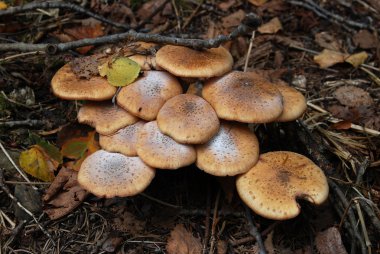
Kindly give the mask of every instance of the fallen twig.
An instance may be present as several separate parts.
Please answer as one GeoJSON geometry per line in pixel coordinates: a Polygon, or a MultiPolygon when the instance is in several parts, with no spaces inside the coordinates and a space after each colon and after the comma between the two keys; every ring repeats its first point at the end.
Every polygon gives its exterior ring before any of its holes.
{"type": "Polygon", "coordinates": [[[0,123],[0,127],[6,127],[10,128],[22,126],[36,127],[37,126],[45,125],[47,123],[43,120],[42,120],[26,119],[28,120],[12,121],[1,121],[0,123]]]}
{"type": "Polygon", "coordinates": [[[259,249],[259,254],[266,254],[265,246],[262,239],[261,235],[258,230],[254,224],[251,214],[251,212],[249,208],[245,206],[246,213],[246,217],[248,221],[249,227],[250,228],[249,233],[256,239],[259,249]]]}
{"type": "Polygon", "coordinates": [[[213,220],[211,228],[210,246],[209,253],[210,254],[214,253],[214,250],[217,239],[216,235],[216,227],[219,221],[218,214],[218,208],[220,199],[221,191],[220,189],[219,189],[217,194],[214,207],[213,217],[212,221],[213,220]]]}

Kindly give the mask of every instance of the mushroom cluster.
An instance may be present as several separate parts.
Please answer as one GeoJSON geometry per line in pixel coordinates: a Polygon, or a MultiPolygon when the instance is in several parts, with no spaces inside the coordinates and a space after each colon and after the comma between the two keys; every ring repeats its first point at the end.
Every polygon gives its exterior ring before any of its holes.
{"type": "Polygon", "coordinates": [[[84,80],[76,76],[67,64],[61,68],[52,79],[52,88],[55,95],[65,99],[94,101],[81,106],[78,115],[78,122],[93,126],[99,134],[99,140],[102,150],[94,153],[85,159],[78,175],[78,181],[85,188],[100,197],[129,196],[137,194],[145,189],[155,176],[155,169],[174,170],[195,163],[199,169],[216,176],[237,176],[237,191],[245,203],[260,215],[275,219],[287,219],[295,216],[299,210],[294,198],[304,198],[319,205],[326,199],[328,191],[325,177],[320,169],[303,156],[288,152],[275,152],[259,156],[259,143],[257,137],[248,127],[249,123],[262,123],[292,121],[301,116],[306,109],[306,100],[302,94],[284,82],[272,83],[255,72],[232,71],[233,60],[231,54],[223,47],[200,50],[196,50],[180,46],[165,45],[155,53],[148,48],[157,46],[143,43],[138,48],[149,52],[148,56],[132,54],[129,50],[123,54],[136,58],[144,71],[136,81],[124,87],[115,95],[116,88],[108,84],[106,79],[99,76],[84,80]],[[289,200],[282,200],[271,195],[274,189],[276,193],[289,191],[289,200]],[[278,178],[283,186],[291,186],[291,190],[272,186],[272,180],[278,178]],[[116,105],[108,101],[116,95],[116,105]],[[271,206],[267,205],[268,199],[276,203],[271,206]],[[291,165],[294,156],[297,165],[291,165]],[[191,80],[191,86],[186,85],[191,80]],[[316,187],[311,183],[318,183],[316,187]]]}

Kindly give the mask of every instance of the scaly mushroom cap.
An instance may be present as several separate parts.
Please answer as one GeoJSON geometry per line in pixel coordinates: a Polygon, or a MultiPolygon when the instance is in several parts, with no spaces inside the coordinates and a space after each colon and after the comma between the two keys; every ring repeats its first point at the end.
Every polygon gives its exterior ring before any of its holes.
{"type": "Polygon", "coordinates": [[[66,64],[60,69],[57,72],[52,79],[51,84],[52,90],[55,95],[60,98],[70,100],[87,100],[100,101],[109,99],[113,97],[117,89],[117,88],[109,84],[105,78],[98,76],[91,77],[90,79],[81,79],[75,75],[71,69],[70,64],[66,64]]]}
{"type": "Polygon", "coordinates": [[[238,192],[241,198],[253,211],[262,216],[270,219],[283,220],[293,218],[299,214],[300,208],[296,201],[297,198],[301,198],[316,204],[321,204],[328,198],[328,184],[325,176],[321,169],[306,157],[296,153],[283,151],[265,153],[261,155],[257,164],[244,174],[239,176],[236,183],[238,192]]]}
{"type": "Polygon", "coordinates": [[[78,113],[78,122],[81,123],[87,124],[95,128],[98,133],[105,135],[109,135],[114,133],[120,129],[132,124],[136,123],[139,119],[118,106],[114,105],[110,102],[100,102],[96,103],[90,102],[81,107],[78,113]]]}
{"type": "Polygon", "coordinates": [[[145,71],[144,75],[131,84],[121,89],[117,97],[117,104],[132,114],[148,121],[156,119],[159,110],[167,100],[177,95],[182,93],[182,87],[176,78],[167,72],[157,71],[145,71]]]}
{"type": "Polygon", "coordinates": [[[144,126],[145,122],[143,121],[139,121],[134,124],[130,125],[119,130],[115,133],[111,135],[105,135],[99,134],[99,143],[101,148],[107,151],[112,152],[116,152],[121,153],[127,156],[137,156],[136,146],[137,142],[137,135],[139,130],[144,126]]]}
{"type": "Polygon", "coordinates": [[[111,198],[117,196],[121,197],[132,196],[142,192],[151,182],[155,175],[155,169],[148,166],[138,157],[130,157],[117,153],[111,153],[103,150],[99,150],[88,157],[82,162],[78,177],[78,181],[82,187],[95,195],[99,197],[111,198]]]}
{"type": "Polygon", "coordinates": [[[232,176],[246,172],[257,162],[259,154],[259,144],[256,135],[252,132],[249,129],[245,124],[222,122],[218,133],[208,142],[202,145],[196,146],[197,156],[196,164],[198,168],[210,174],[217,176],[232,176]]]}
{"type": "Polygon", "coordinates": [[[214,48],[202,50],[196,50],[181,46],[166,45],[158,50],[156,54],[156,59],[157,65],[175,75],[179,77],[207,78],[220,76],[226,73],[232,69],[233,59],[230,53],[223,47],[214,48]]]}
{"type": "Polygon", "coordinates": [[[282,114],[283,106],[282,97],[275,85],[265,80],[255,73],[251,72],[244,72],[234,71],[222,77],[209,80],[204,86],[202,92],[203,98],[208,101],[215,110],[219,118],[223,119],[248,123],[265,123],[273,121],[282,114]]]}
{"type": "Polygon", "coordinates": [[[153,122],[146,123],[140,131],[138,135],[137,146],[137,152],[139,157],[147,164],[153,167],[163,169],[176,169],[192,164],[196,159],[196,154],[195,150],[193,146],[177,143],[174,139],[160,132],[156,121],[151,121],[153,122]]]}
{"type": "Polygon", "coordinates": [[[291,121],[295,120],[301,116],[306,111],[307,107],[306,99],[305,98],[302,93],[286,84],[284,81],[280,80],[276,81],[276,87],[280,92],[283,98],[283,102],[284,108],[282,114],[274,121],[281,122],[291,121]]]}
{"type": "Polygon", "coordinates": [[[219,120],[214,110],[209,103],[202,98],[198,96],[190,94],[180,94],[168,100],[159,111],[157,118],[157,124],[162,133],[171,137],[179,143],[188,144],[203,144],[212,138],[219,130],[219,120]]]}

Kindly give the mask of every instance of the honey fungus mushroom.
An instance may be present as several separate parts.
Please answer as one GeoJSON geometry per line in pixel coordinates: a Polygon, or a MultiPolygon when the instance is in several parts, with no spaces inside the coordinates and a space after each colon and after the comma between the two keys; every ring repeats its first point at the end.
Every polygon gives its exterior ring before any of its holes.
{"type": "Polygon", "coordinates": [[[82,79],[76,76],[76,75],[71,69],[70,64],[66,64],[60,69],[57,72],[52,79],[51,84],[52,90],[55,95],[60,98],[70,100],[87,100],[100,101],[109,99],[113,97],[117,89],[117,88],[109,84],[105,78],[98,76],[94,76],[88,79],[82,79]]]}
{"type": "Polygon", "coordinates": [[[155,169],[147,165],[138,157],[130,157],[117,153],[111,153],[103,150],[99,150],[88,157],[82,163],[78,176],[78,181],[82,187],[95,195],[99,197],[111,198],[117,196],[121,197],[132,196],[142,192],[151,182],[155,175],[155,169]]]}
{"type": "Polygon", "coordinates": [[[156,54],[156,62],[158,66],[179,77],[190,78],[207,78],[220,76],[228,72],[232,69],[233,59],[229,51],[222,47],[200,50],[193,49],[182,46],[166,45],[159,49],[156,54]]]}
{"type": "Polygon", "coordinates": [[[276,152],[270,152],[260,155],[258,162],[247,172],[237,177],[236,185],[238,193],[244,203],[256,213],[266,218],[278,220],[284,220],[296,217],[300,212],[300,207],[295,199],[299,198],[304,199],[316,205],[323,203],[328,197],[328,184],[325,176],[322,170],[310,160],[304,156],[296,153],[285,151],[278,151],[276,152]]]}

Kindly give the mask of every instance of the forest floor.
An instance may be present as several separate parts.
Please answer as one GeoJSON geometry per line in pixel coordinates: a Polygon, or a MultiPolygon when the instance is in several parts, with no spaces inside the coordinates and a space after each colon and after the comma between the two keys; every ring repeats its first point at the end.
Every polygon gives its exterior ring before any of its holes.
{"type": "Polygon", "coordinates": [[[44,7],[41,1],[34,2],[13,0],[0,2],[0,174],[0,253],[219,253],[261,253],[252,229],[257,227],[267,253],[380,253],[380,2],[376,0],[245,0],[179,0],[140,1],[132,0],[109,1],[105,0],[73,1],[68,5],[44,7]],[[63,144],[81,140],[87,147],[98,141],[91,128],[76,123],[79,102],[62,100],[51,94],[50,83],[53,75],[64,64],[79,57],[113,49],[128,42],[118,42],[61,51],[55,47],[44,50],[32,48],[29,44],[54,44],[126,32],[131,26],[138,32],[166,35],[172,37],[209,39],[233,31],[249,13],[256,13],[263,23],[253,35],[252,29],[223,44],[233,54],[235,70],[267,70],[272,78],[281,78],[304,94],[308,102],[308,109],[301,119],[288,123],[276,123],[256,126],[261,152],[287,150],[304,154],[321,167],[329,179],[330,191],[329,200],[317,207],[300,200],[301,214],[292,220],[275,221],[247,212],[235,189],[234,178],[220,178],[209,175],[193,166],[174,171],[160,170],[150,186],[141,194],[133,197],[104,199],[86,193],[78,199],[73,161],[56,159],[54,153],[60,152],[63,144]],[[53,178],[45,181],[29,176],[30,182],[24,179],[12,162],[18,165],[22,151],[36,152],[49,169],[55,169],[53,178]],[[2,13],[27,2],[35,5],[7,15],[2,13]],[[6,49],[5,43],[17,45],[20,41],[29,45],[6,49]]]}

